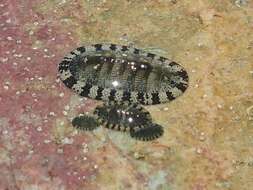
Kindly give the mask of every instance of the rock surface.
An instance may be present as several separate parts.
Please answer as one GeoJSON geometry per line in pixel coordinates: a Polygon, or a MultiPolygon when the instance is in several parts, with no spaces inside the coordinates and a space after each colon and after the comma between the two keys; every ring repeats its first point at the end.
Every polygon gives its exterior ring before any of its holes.
{"type": "Polygon", "coordinates": [[[0,6],[0,189],[8,190],[76,190],[83,189],[96,190],[119,189],[168,190],[249,190],[253,185],[253,148],[253,8],[253,1],[217,0],[169,0],[132,1],[108,0],[95,1],[83,0],[28,0],[24,1],[2,0],[0,6]],[[133,45],[172,59],[183,65],[188,71],[190,78],[190,87],[184,95],[170,103],[147,107],[155,121],[166,128],[164,136],[153,142],[137,142],[125,134],[101,128],[91,133],[75,131],[69,120],[79,113],[92,111],[99,102],[79,97],[64,86],[57,77],[57,66],[63,56],[80,45],[101,42],[112,42],[118,44],[133,45]]]}

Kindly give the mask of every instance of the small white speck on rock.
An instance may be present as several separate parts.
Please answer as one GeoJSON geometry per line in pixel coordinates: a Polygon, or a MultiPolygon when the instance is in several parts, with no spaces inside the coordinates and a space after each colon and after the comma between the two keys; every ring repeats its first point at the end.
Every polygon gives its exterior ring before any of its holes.
{"type": "Polygon", "coordinates": [[[53,112],[49,112],[50,117],[51,116],[55,116],[55,113],[53,112]]]}
{"type": "Polygon", "coordinates": [[[249,120],[253,120],[253,105],[249,107],[248,107],[246,111],[248,116],[249,120]]]}
{"type": "Polygon", "coordinates": [[[31,118],[36,118],[36,115],[32,113],[31,116],[31,118]]]}
{"type": "Polygon", "coordinates": [[[45,139],[44,142],[45,144],[49,144],[51,141],[49,139],[45,139]]]}
{"type": "Polygon", "coordinates": [[[88,152],[88,148],[84,148],[83,151],[83,153],[87,153],[88,152]]]}
{"type": "Polygon", "coordinates": [[[86,143],[82,143],[82,146],[86,148],[87,146],[88,148],[88,144],[86,143]]]}
{"type": "Polygon", "coordinates": [[[137,159],[141,159],[145,158],[144,154],[142,154],[138,152],[134,152],[134,158],[137,159]]]}
{"type": "Polygon", "coordinates": [[[196,153],[198,154],[200,154],[204,151],[200,148],[196,148],[196,153]]]}
{"type": "Polygon", "coordinates": [[[170,109],[167,107],[166,107],[162,110],[167,111],[170,109]]]}
{"type": "Polygon", "coordinates": [[[20,58],[24,56],[21,54],[13,54],[14,57],[17,57],[20,58]]]}
{"type": "Polygon", "coordinates": [[[30,30],[28,34],[31,36],[34,34],[34,31],[30,30]]]}
{"type": "Polygon", "coordinates": [[[73,141],[75,141],[71,138],[65,137],[62,141],[63,144],[73,144],[73,141]]]}
{"type": "Polygon", "coordinates": [[[10,18],[6,20],[6,23],[11,23],[11,19],[10,18]]]}
{"type": "Polygon", "coordinates": [[[247,5],[248,1],[249,0],[235,0],[234,2],[237,7],[239,7],[247,5]]]}
{"type": "Polygon", "coordinates": [[[28,71],[29,73],[30,70],[27,66],[26,68],[25,66],[24,71],[28,71]]]}
{"type": "Polygon", "coordinates": [[[14,39],[10,36],[8,36],[7,39],[8,40],[10,41],[14,39]]]}
{"type": "Polygon", "coordinates": [[[79,172],[74,171],[73,174],[74,175],[76,176],[78,173],[79,172]]]}
{"type": "Polygon", "coordinates": [[[206,138],[205,137],[205,133],[203,131],[200,135],[199,139],[200,141],[204,141],[206,138]]]}
{"type": "Polygon", "coordinates": [[[57,153],[62,154],[64,152],[63,149],[64,148],[58,148],[57,151],[57,153]]]}
{"type": "Polygon", "coordinates": [[[7,56],[6,58],[2,57],[4,58],[0,58],[1,62],[3,62],[3,63],[8,61],[8,60],[7,56]]]}
{"type": "Polygon", "coordinates": [[[63,108],[67,111],[70,110],[70,106],[68,105],[67,105],[63,108]]]}

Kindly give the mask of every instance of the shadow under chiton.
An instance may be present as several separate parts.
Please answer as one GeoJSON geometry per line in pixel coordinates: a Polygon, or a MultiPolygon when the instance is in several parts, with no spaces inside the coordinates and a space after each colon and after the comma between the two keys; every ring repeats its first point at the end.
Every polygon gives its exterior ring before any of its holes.
{"type": "Polygon", "coordinates": [[[93,116],[79,116],[73,119],[72,125],[80,129],[89,130],[93,130],[101,124],[103,124],[108,128],[123,131],[129,131],[131,137],[141,140],[152,140],[158,138],[163,134],[163,130],[161,126],[153,123],[150,114],[139,105],[153,105],[171,101],[184,93],[188,86],[188,75],[185,69],[180,65],[163,57],[134,48],[112,44],[96,44],[77,48],[68,54],[59,65],[58,69],[60,78],[67,87],[70,88],[80,95],[89,98],[103,101],[105,105],[97,107],[94,111],[93,116]]]}

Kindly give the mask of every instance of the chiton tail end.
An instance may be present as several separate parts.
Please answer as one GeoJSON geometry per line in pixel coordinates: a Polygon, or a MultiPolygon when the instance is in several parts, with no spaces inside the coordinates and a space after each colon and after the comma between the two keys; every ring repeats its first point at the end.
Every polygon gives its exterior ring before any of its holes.
{"type": "Polygon", "coordinates": [[[73,127],[74,127],[81,130],[90,131],[96,129],[99,125],[98,121],[93,117],[89,116],[82,115],[75,117],[72,121],[72,123],[73,127]]]}
{"type": "Polygon", "coordinates": [[[145,141],[149,141],[154,140],[162,136],[164,132],[163,128],[161,128],[163,127],[157,124],[152,123],[148,126],[143,128],[140,128],[136,130],[131,130],[130,133],[131,137],[136,139],[138,140],[145,141]]]}

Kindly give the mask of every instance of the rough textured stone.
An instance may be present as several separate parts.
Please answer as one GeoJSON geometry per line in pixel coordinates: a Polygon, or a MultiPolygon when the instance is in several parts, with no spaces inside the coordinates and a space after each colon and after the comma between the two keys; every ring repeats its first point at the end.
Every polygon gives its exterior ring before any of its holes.
{"type": "Polygon", "coordinates": [[[247,190],[253,186],[252,170],[253,164],[252,150],[253,126],[252,114],[253,96],[253,1],[188,0],[176,1],[128,1],[112,0],[102,1],[64,0],[58,1],[29,0],[20,2],[13,0],[2,0],[0,4],[0,169],[0,189],[59,189],[63,190],[94,189],[156,189],[225,190],[247,190]],[[165,127],[165,133],[163,137],[153,142],[137,142],[125,134],[109,131],[101,128],[91,133],[78,133],[71,126],[70,119],[78,113],[91,111],[97,105],[96,101],[82,99],[63,86],[56,77],[58,63],[66,53],[81,45],[100,42],[112,42],[117,44],[134,45],[173,59],[185,67],[190,74],[190,87],[184,95],[171,103],[147,107],[155,121],[165,127]]]}

